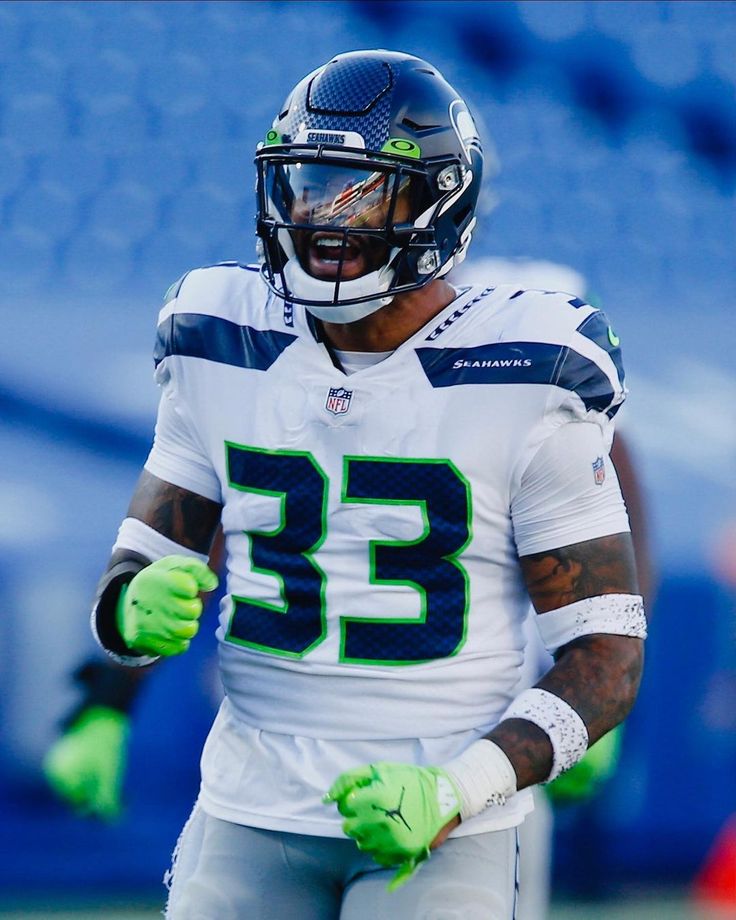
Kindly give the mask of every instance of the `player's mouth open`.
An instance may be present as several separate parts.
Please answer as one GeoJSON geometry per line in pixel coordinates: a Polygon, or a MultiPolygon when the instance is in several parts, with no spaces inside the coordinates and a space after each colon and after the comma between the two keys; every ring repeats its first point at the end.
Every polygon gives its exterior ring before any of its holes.
{"type": "Polygon", "coordinates": [[[356,278],[365,273],[368,267],[368,263],[362,241],[359,237],[349,236],[346,243],[343,234],[332,234],[324,232],[315,232],[310,238],[308,250],[308,270],[313,276],[325,278],[333,278],[337,276],[341,258],[342,262],[341,277],[345,280],[356,278]]]}

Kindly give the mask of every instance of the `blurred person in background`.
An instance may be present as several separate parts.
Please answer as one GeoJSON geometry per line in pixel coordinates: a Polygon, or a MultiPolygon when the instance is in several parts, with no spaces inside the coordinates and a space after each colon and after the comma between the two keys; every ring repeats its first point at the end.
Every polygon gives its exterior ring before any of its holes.
{"type": "Polygon", "coordinates": [[[100,586],[93,619],[98,640],[117,662],[137,667],[186,651],[198,628],[202,593],[218,583],[205,561],[220,520],[225,534],[228,593],[221,606],[220,663],[226,695],[203,752],[201,795],[175,849],[168,917],[248,915],[327,917],[421,916],[423,902],[506,919],[516,904],[517,827],[531,806],[529,788],[563,774],[630,711],[638,686],[646,627],[625,508],[609,456],[613,417],[624,398],[619,344],[601,311],[570,295],[490,286],[456,290],[444,278],[470,244],[482,167],[481,143],[466,104],[428,63],[406,55],[382,51],[342,54],[301,81],[289,96],[257,156],[258,233],[263,249],[261,274],[232,262],[190,273],[173,286],[160,316],[156,377],[163,390],[154,443],[100,586]],[[523,654],[523,624],[530,596],[554,664],[535,686],[515,696],[523,654]]]}

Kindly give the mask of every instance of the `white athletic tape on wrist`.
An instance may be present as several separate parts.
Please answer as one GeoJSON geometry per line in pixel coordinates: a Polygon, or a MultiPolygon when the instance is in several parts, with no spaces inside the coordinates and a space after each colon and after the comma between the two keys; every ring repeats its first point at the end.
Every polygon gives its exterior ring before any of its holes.
{"type": "Polygon", "coordinates": [[[539,615],[536,620],[541,637],[548,651],[553,654],[562,646],[575,639],[592,634],[612,634],[647,639],[647,623],[644,611],[643,599],[640,595],[624,594],[606,594],[585,599],[539,615]]]}
{"type": "Polygon", "coordinates": [[[588,748],[589,738],[586,726],[579,714],[566,702],[554,694],[540,688],[529,688],[514,700],[508,710],[504,713],[503,720],[514,718],[525,719],[534,723],[548,735],[553,749],[553,764],[551,772],[544,782],[548,783],[573,766],[584,756],[588,748]]]}
{"type": "Polygon", "coordinates": [[[504,805],[507,799],[517,792],[517,778],[511,762],[501,748],[492,741],[482,739],[473,743],[458,757],[442,766],[454,782],[460,794],[461,800],[460,816],[464,820],[473,817],[492,805],[504,805]]]}
{"type": "Polygon", "coordinates": [[[119,529],[113,550],[126,549],[139,553],[152,561],[156,561],[170,555],[182,555],[192,557],[206,563],[208,559],[207,555],[198,553],[168,538],[140,520],[128,517],[124,519],[119,529]]]}

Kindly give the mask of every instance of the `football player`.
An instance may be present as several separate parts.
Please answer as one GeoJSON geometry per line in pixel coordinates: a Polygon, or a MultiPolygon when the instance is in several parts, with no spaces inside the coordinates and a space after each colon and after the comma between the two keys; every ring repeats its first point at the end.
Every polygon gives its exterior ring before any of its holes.
{"type": "Polygon", "coordinates": [[[372,50],[339,55],[303,79],[289,95],[256,155],[260,268],[230,263],[191,272],[171,288],[161,314],[155,357],[162,394],[154,442],[98,591],[92,622],[101,644],[118,662],[138,667],[186,651],[197,632],[203,593],[217,584],[205,560],[219,521],[226,543],[227,588],[217,633],[225,697],[203,751],[201,794],[175,850],[167,915],[172,918],[255,916],[317,918],[429,917],[445,911],[497,919],[512,917],[516,895],[517,827],[530,807],[530,786],[557,778],[629,712],[638,689],[646,627],[625,508],[609,457],[613,418],[625,395],[618,340],[602,312],[569,295],[489,284],[456,289],[444,277],[464,257],[473,232],[483,156],[473,117],[461,97],[429,63],[406,54],[372,50]],[[514,696],[523,649],[522,625],[530,597],[554,665],[534,687],[514,696]]]}

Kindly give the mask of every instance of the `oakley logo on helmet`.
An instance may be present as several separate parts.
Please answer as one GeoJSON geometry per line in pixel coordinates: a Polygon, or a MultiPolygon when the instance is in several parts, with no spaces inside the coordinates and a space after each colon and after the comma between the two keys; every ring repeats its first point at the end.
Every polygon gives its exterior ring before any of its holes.
{"type": "Polygon", "coordinates": [[[421,148],[417,143],[403,138],[391,138],[382,146],[382,151],[408,157],[417,158],[421,158],[421,148]]]}

